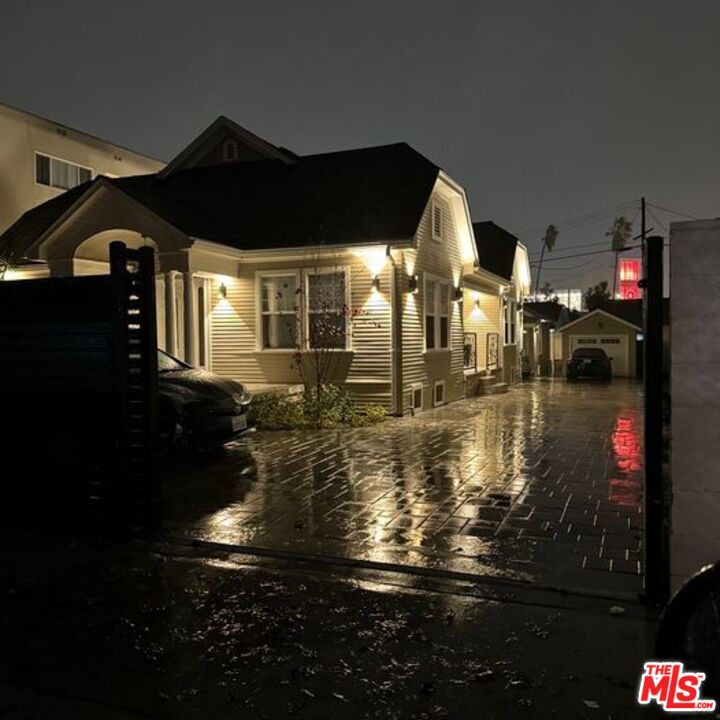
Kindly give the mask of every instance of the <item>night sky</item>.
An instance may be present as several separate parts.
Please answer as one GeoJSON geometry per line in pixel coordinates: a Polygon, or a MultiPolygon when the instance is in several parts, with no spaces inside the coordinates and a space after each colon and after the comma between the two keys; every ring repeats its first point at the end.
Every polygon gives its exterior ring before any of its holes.
{"type": "MultiPolygon", "coordinates": [[[[245,2],[240,0],[63,1],[1,0],[0,100],[154,156],[168,160],[219,114],[225,114],[257,134],[302,154],[402,141],[408,142],[466,186],[474,219],[492,219],[521,237],[536,257],[543,228],[553,222],[561,229],[555,256],[597,249],[588,243],[602,242],[615,212],[634,217],[641,194],[655,204],[694,216],[720,216],[720,1],[634,0],[619,1],[563,0],[426,2],[422,0],[245,2]]],[[[559,287],[587,285],[590,280],[609,278],[610,253],[549,262],[544,277],[559,287]]],[[[647,223],[661,234],[675,216],[655,208],[647,223]]]]}

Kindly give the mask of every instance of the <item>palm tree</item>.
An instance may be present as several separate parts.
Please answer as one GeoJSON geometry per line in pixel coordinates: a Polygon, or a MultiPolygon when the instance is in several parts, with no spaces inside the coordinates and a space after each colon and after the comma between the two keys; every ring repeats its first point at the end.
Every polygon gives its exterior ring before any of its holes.
{"type": "Polygon", "coordinates": [[[542,248],[536,278],[536,293],[539,292],[540,286],[540,276],[544,254],[546,249],[550,252],[554,247],[559,233],[555,225],[551,224],[547,227],[542,242],[542,248]]]}

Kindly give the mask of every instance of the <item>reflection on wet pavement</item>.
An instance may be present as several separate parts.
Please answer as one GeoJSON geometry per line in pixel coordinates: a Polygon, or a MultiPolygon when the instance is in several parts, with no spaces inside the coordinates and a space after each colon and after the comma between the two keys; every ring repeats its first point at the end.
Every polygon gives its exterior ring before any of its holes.
{"type": "Polygon", "coordinates": [[[618,380],[609,385],[541,381],[518,386],[506,395],[470,399],[413,418],[393,419],[377,427],[309,432],[253,433],[227,447],[226,452],[174,471],[165,489],[167,532],[217,542],[306,552],[528,580],[557,585],[635,592],[640,589],[642,456],[641,393],[637,384],[618,380]]]}

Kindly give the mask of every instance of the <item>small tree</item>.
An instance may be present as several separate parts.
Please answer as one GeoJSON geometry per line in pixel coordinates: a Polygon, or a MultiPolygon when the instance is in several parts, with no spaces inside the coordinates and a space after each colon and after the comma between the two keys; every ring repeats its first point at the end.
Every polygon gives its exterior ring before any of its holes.
{"type": "Polygon", "coordinates": [[[307,282],[295,291],[294,314],[288,322],[297,323],[297,317],[301,319],[301,332],[292,334],[296,338],[292,364],[302,380],[305,391],[306,406],[312,414],[312,422],[317,428],[322,425],[324,391],[334,376],[342,355],[340,351],[349,346],[353,331],[359,326],[380,327],[380,323],[370,319],[366,309],[352,309],[347,302],[347,280],[344,269],[337,265],[321,265],[317,256],[306,271],[307,282]]]}
{"type": "Polygon", "coordinates": [[[555,293],[555,290],[552,286],[550,282],[546,282],[539,290],[539,294],[542,296],[545,301],[558,302],[558,297],[555,293]]]}
{"type": "Polygon", "coordinates": [[[598,284],[589,288],[584,294],[583,298],[588,311],[591,311],[601,306],[611,299],[607,281],[602,281],[598,284]]]}

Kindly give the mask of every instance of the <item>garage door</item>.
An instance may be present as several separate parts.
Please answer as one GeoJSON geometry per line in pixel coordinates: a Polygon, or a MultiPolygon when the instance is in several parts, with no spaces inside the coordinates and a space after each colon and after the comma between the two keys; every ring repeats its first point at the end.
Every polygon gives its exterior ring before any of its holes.
{"type": "Polygon", "coordinates": [[[570,335],[570,348],[571,352],[578,347],[596,347],[604,350],[611,360],[613,375],[620,377],[629,376],[629,370],[628,335],[570,335]]]}

